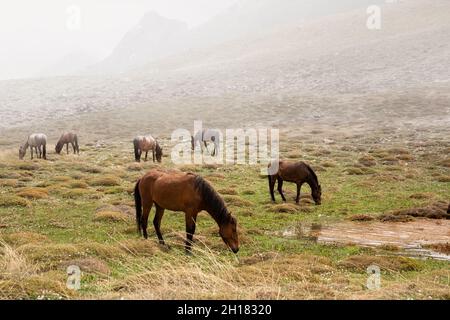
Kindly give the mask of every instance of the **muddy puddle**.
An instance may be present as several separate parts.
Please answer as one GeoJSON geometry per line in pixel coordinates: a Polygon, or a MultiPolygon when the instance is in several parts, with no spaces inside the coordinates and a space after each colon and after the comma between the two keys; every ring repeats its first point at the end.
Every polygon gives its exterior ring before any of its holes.
{"type": "Polygon", "coordinates": [[[377,247],[386,246],[398,248],[398,250],[392,252],[403,255],[420,258],[429,258],[450,261],[450,255],[434,251],[428,246],[450,243],[450,220],[440,220],[418,219],[414,221],[402,223],[368,222],[345,222],[327,225],[298,226],[287,229],[282,232],[281,236],[290,238],[297,237],[305,237],[324,244],[335,244],[356,245],[366,247],[377,247]]]}

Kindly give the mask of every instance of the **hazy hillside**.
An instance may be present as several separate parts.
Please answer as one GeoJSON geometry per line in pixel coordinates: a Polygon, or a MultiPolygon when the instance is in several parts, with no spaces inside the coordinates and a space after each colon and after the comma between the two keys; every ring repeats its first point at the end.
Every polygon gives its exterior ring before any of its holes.
{"type": "Polygon", "coordinates": [[[126,71],[133,67],[142,65],[146,62],[154,60],[166,56],[179,50],[180,46],[179,40],[186,36],[187,29],[187,25],[182,22],[165,18],[154,12],[149,12],[144,16],[136,27],[128,32],[109,57],[99,64],[92,66],[90,71],[96,73],[117,73],[126,71]]]}
{"type": "Polygon", "coordinates": [[[207,48],[233,40],[240,39],[245,42],[249,37],[262,36],[288,25],[299,25],[305,20],[351,10],[357,8],[365,8],[369,5],[384,2],[380,0],[343,0],[339,1],[329,0],[240,0],[234,5],[208,22],[189,31],[186,25],[180,22],[164,18],[153,12],[147,13],[136,27],[129,32],[105,61],[93,67],[91,71],[97,74],[123,72],[135,67],[139,67],[144,64],[177,53],[183,54],[188,50],[195,50],[201,48],[207,48]]]}
{"type": "Polygon", "coordinates": [[[411,0],[384,5],[382,30],[372,31],[366,28],[367,13],[364,9],[318,18],[262,36],[253,36],[204,49],[192,50],[147,64],[119,77],[80,77],[7,81],[0,82],[0,108],[2,133],[12,135],[24,128],[28,131],[39,126],[43,121],[56,123],[48,129],[58,132],[67,128],[78,130],[92,128],[98,137],[110,137],[111,131],[117,136],[132,135],[146,128],[159,132],[169,133],[175,128],[192,125],[192,120],[201,119],[217,126],[238,125],[295,125],[308,118],[316,124],[331,125],[345,122],[348,129],[349,121],[362,128],[384,125],[387,116],[391,125],[411,120],[427,124],[450,122],[450,69],[445,67],[450,65],[450,24],[448,19],[450,12],[450,2],[445,0],[411,0]],[[101,118],[102,128],[97,127],[101,118]],[[39,113],[29,112],[38,109],[39,113]]]}

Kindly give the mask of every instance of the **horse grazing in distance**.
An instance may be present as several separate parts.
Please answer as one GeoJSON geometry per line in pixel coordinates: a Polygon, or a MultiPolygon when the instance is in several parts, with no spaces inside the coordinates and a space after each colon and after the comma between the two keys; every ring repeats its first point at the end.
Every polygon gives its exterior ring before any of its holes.
{"type": "Polygon", "coordinates": [[[33,159],[33,150],[35,151],[38,158],[42,158],[46,160],[46,151],[47,137],[45,134],[39,133],[41,134],[32,134],[28,137],[26,142],[19,148],[19,159],[22,160],[26,154],[26,150],[30,147],[31,159],[33,159]]]}
{"type": "Polygon", "coordinates": [[[133,144],[134,144],[135,158],[136,162],[140,162],[141,158],[142,152],[145,152],[145,161],[147,161],[148,153],[151,149],[153,157],[153,162],[155,162],[155,158],[161,164],[163,154],[162,149],[159,144],[157,140],[150,135],[146,136],[139,136],[134,139],[133,144]]]}
{"type": "Polygon", "coordinates": [[[204,210],[209,213],[219,226],[219,233],[226,245],[236,254],[239,249],[239,243],[237,229],[237,219],[231,215],[222,199],[209,183],[199,176],[191,173],[185,173],[177,171],[170,171],[152,170],[137,182],[134,193],[136,210],[136,220],[139,233],[143,232],[144,239],[148,239],[147,229],[148,219],[153,203],[156,208],[156,212],[153,223],[160,244],[164,244],[164,240],[162,236],[160,228],[161,222],[165,209],[173,211],[180,211],[185,213],[186,230],[187,236],[185,247],[187,253],[191,252],[193,237],[196,227],[196,221],[198,213],[204,210]]]}
{"type": "MultiPolygon", "coordinates": [[[[272,175],[268,174],[269,186],[270,194],[273,202],[275,202],[274,189],[276,181],[278,181],[278,190],[284,202],[287,202],[282,190],[283,181],[292,182],[297,185],[297,190],[296,203],[298,204],[300,200],[300,194],[302,185],[306,182],[311,187],[312,193],[312,197],[317,205],[321,205],[321,197],[322,191],[317,176],[313,170],[308,164],[301,162],[294,163],[285,161],[279,161],[278,172],[272,175]]],[[[272,164],[269,164],[269,169],[271,168],[272,164]]]]}
{"type": "Polygon", "coordinates": [[[69,153],[69,142],[72,146],[74,154],[79,154],[79,150],[78,139],[77,135],[73,133],[66,133],[62,134],[58,142],[55,147],[56,154],[60,154],[62,149],[65,144],[66,146],[66,151],[68,155],[69,153]]]}
{"type": "Polygon", "coordinates": [[[204,129],[200,131],[199,131],[193,136],[191,136],[191,141],[192,151],[194,151],[197,144],[199,144],[202,152],[203,154],[203,147],[205,147],[209,153],[208,146],[208,142],[212,142],[214,145],[214,149],[212,153],[211,152],[211,156],[217,156],[219,151],[220,145],[220,133],[218,130],[208,129],[204,129]]]}

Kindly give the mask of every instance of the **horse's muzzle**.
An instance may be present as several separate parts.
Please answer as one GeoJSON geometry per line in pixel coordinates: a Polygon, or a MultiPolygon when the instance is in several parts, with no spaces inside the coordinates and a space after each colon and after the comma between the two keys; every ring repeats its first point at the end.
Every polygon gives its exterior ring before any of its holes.
{"type": "Polygon", "coordinates": [[[237,254],[239,252],[239,248],[233,248],[231,249],[234,254],[237,254]]]}

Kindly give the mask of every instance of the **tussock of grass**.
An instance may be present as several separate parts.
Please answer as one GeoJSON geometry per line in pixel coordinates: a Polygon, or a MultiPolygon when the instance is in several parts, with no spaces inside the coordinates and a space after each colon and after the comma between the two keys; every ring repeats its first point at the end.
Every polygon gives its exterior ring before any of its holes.
{"type": "Polygon", "coordinates": [[[19,190],[17,193],[17,195],[24,198],[33,199],[43,199],[48,198],[48,190],[44,188],[26,188],[19,190]]]}
{"type": "Polygon", "coordinates": [[[60,182],[67,182],[72,180],[72,177],[68,176],[56,176],[52,178],[53,181],[60,182]]]}
{"type": "Polygon", "coordinates": [[[96,213],[93,220],[96,221],[115,222],[122,222],[128,220],[129,217],[120,212],[106,211],[101,211],[96,213]]]}
{"type": "Polygon", "coordinates": [[[60,193],[61,197],[65,199],[74,199],[82,197],[90,194],[91,193],[89,190],[83,189],[73,189],[71,190],[65,190],[60,193]]]}
{"type": "Polygon", "coordinates": [[[153,256],[158,250],[156,246],[155,242],[147,240],[141,239],[130,239],[119,242],[118,245],[124,252],[137,256],[153,256]]]}
{"type": "Polygon", "coordinates": [[[450,182],[450,175],[440,175],[442,176],[438,176],[437,179],[438,182],[442,182],[446,183],[450,182]]]}
{"type": "Polygon", "coordinates": [[[15,232],[17,233],[6,234],[2,236],[3,241],[8,244],[16,246],[20,246],[25,244],[29,244],[48,243],[49,241],[48,237],[44,235],[38,233],[32,232],[15,232]]]}
{"type": "Polygon", "coordinates": [[[377,162],[375,158],[369,155],[366,155],[358,159],[358,163],[364,166],[368,167],[372,167],[377,165],[377,162]]]}
{"type": "Polygon", "coordinates": [[[87,258],[81,258],[65,261],[61,263],[60,267],[66,270],[70,266],[74,265],[79,267],[83,273],[89,273],[101,275],[105,275],[105,276],[109,275],[111,271],[108,264],[104,261],[97,258],[89,257],[87,258]]]}
{"type": "Polygon", "coordinates": [[[16,168],[20,170],[34,171],[39,169],[39,165],[34,163],[21,163],[17,165],[16,164],[16,168]]]}
{"type": "Polygon", "coordinates": [[[75,189],[87,189],[89,187],[87,183],[83,181],[73,181],[69,183],[68,182],[68,187],[75,189]]]}
{"type": "Polygon", "coordinates": [[[405,257],[393,256],[377,256],[359,255],[355,255],[357,256],[352,256],[340,262],[339,265],[340,266],[350,270],[361,272],[366,272],[367,268],[372,265],[376,265],[380,267],[383,271],[390,272],[417,271],[421,270],[421,264],[416,260],[409,258],[405,257]]]}
{"type": "Polygon", "coordinates": [[[359,222],[372,221],[376,219],[373,216],[365,214],[356,214],[358,215],[353,215],[349,217],[349,220],[354,221],[361,221],[359,222]]]}
{"type": "Polygon", "coordinates": [[[93,179],[87,183],[92,186],[118,186],[121,184],[121,180],[115,176],[111,175],[107,175],[93,179]]]}
{"type": "Polygon", "coordinates": [[[0,182],[0,187],[17,187],[18,184],[18,180],[16,179],[1,179],[0,182]]]}
{"type": "Polygon", "coordinates": [[[217,190],[220,194],[225,195],[238,195],[237,191],[235,189],[231,188],[225,188],[217,190]]]}
{"type": "Polygon", "coordinates": [[[0,207],[25,207],[30,206],[30,202],[22,197],[9,195],[0,195],[0,207]]]}
{"type": "Polygon", "coordinates": [[[253,203],[250,201],[242,198],[238,196],[230,195],[225,195],[223,198],[227,205],[232,205],[240,207],[249,207],[253,206],[253,203]]]}

